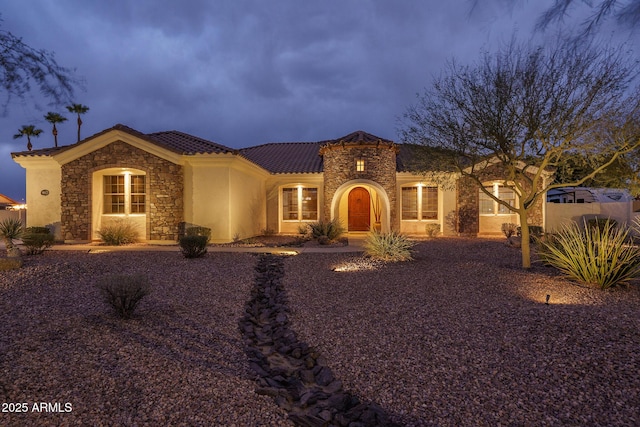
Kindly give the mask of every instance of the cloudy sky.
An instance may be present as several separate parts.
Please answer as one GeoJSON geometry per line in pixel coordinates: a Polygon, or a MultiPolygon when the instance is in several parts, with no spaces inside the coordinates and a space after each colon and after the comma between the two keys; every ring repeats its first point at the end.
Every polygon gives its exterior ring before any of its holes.
{"type": "MultiPolygon", "coordinates": [[[[3,21],[0,28],[23,38],[28,45],[55,52],[58,64],[76,69],[76,74],[85,80],[85,90],[78,90],[75,101],[91,108],[83,118],[82,138],[121,123],[145,133],[174,129],[237,148],[272,142],[315,141],[336,138],[360,129],[396,141],[398,119],[450,58],[463,62],[476,61],[483,49],[493,50],[516,34],[521,39],[532,38],[534,21],[553,0],[521,0],[512,8],[504,7],[505,0],[482,0],[472,11],[471,0],[334,0],[312,1],[290,0],[92,0],[4,0],[0,8],[3,21]]],[[[70,120],[58,126],[60,146],[76,142],[75,119],[62,107],[51,106],[36,97],[10,103],[8,113],[0,118],[0,192],[21,201],[24,197],[24,170],[11,160],[10,152],[26,150],[26,140],[11,138],[23,124],[33,124],[45,131],[33,141],[34,149],[54,146],[49,124],[42,118],[47,111],[63,112],[70,120]]],[[[538,39],[551,36],[537,33],[538,39]]]]}

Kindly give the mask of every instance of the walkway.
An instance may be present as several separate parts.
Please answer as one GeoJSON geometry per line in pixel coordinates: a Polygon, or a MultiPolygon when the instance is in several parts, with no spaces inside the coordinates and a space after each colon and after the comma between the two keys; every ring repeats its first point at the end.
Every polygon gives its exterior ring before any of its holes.
{"type": "MultiPolygon", "coordinates": [[[[208,246],[207,251],[211,253],[216,252],[236,252],[259,253],[265,253],[289,255],[294,255],[302,253],[351,253],[362,252],[365,237],[361,235],[356,236],[348,236],[348,246],[318,246],[296,247],[272,247],[262,246],[258,247],[240,246],[222,246],[212,245],[208,246]]],[[[137,244],[117,246],[108,246],[98,243],[90,243],[86,244],[56,244],[47,250],[64,251],[100,252],[123,251],[156,251],[177,252],[181,250],[178,244],[158,245],[137,244]]],[[[5,249],[4,242],[0,242],[0,251],[5,249]]]]}

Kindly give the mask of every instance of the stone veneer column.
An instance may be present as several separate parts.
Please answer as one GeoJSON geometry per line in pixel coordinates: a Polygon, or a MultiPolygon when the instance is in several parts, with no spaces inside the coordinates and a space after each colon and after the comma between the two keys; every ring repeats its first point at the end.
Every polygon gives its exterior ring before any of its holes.
{"type": "Polygon", "coordinates": [[[179,225],[183,220],[183,171],[181,166],[168,161],[120,141],[116,141],[104,147],[70,162],[62,166],[61,225],[62,235],[65,240],[91,241],[92,177],[94,171],[115,167],[124,167],[140,169],[146,172],[147,180],[147,238],[151,240],[178,240],[179,225]]]}
{"type": "Polygon", "coordinates": [[[388,196],[390,207],[390,226],[392,230],[398,229],[397,219],[396,184],[396,161],[397,147],[393,144],[352,144],[330,144],[321,149],[324,167],[324,216],[327,220],[331,218],[331,203],[338,188],[345,183],[357,179],[363,179],[375,182],[384,188],[388,196]],[[356,172],[356,159],[365,159],[365,172],[356,172]]]}

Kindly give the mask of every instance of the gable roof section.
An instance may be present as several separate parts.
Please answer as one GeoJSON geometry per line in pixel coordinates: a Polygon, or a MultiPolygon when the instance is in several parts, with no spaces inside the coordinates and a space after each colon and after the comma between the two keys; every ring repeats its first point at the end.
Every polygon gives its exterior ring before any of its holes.
{"type": "Polygon", "coordinates": [[[323,172],[323,163],[322,158],[319,153],[321,143],[310,142],[300,142],[298,143],[270,143],[247,148],[240,150],[241,155],[272,173],[319,173],[323,172]]]}
{"type": "Polygon", "coordinates": [[[93,135],[75,144],[58,147],[53,147],[29,151],[15,152],[11,154],[13,158],[20,156],[30,157],[41,156],[52,156],[87,143],[96,138],[112,131],[121,131],[141,139],[178,154],[188,155],[201,154],[235,153],[238,151],[228,147],[197,137],[178,131],[168,131],[149,134],[144,134],[127,126],[120,124],[116,125],[93,135]]]}

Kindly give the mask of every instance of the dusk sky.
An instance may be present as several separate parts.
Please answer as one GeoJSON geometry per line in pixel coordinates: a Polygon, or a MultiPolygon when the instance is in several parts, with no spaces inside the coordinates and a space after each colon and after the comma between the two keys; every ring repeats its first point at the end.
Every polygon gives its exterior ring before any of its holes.
{"type": "MultiPolygon", "coordinates": [[[[5,0],[0,7],[3,29],[23,38],[28,45],[54,52],[59,64],[76,70],[76,75],[85,79],[85,90],[77,90],[75,101],[91,108],[83,117],[82,138],[121,123],[145,133],[177,129],[236,149],[271,142],[317,141],[336,138],[359,129],[398,142],[398,120],[450,58],[466,64],[478,60],[483,49],[492,51],[515,35],[520,39],[555,37],[555,29],[542,34],[532,31],[536,19],[554,0],[520,1],[510,9],[503,0],[481,0],[473,11],[469,0],[369,0],[304,1],[296,0],[180,0],[120,0],[98,1],[74,0],[5,0]]],[[[60,146],[76,142],[76,121],[63,106],[50,106],[36,94],[22,101],[14,100],[0,121],[0,193],[21,201],[25,196],[25,171],[11,160],[10,152],[26,150],[26,139],[12,139],[22,125],[34,124],[45,132],[32,140],[35,149],[54,146],[50,125],[42,117],[49,111],[60,112],[70,120],[58,126],[60,146]]],[[[631,45],[640,46],[638,35],[626,32],[617,38],[631,37],[631,45]]]]}

